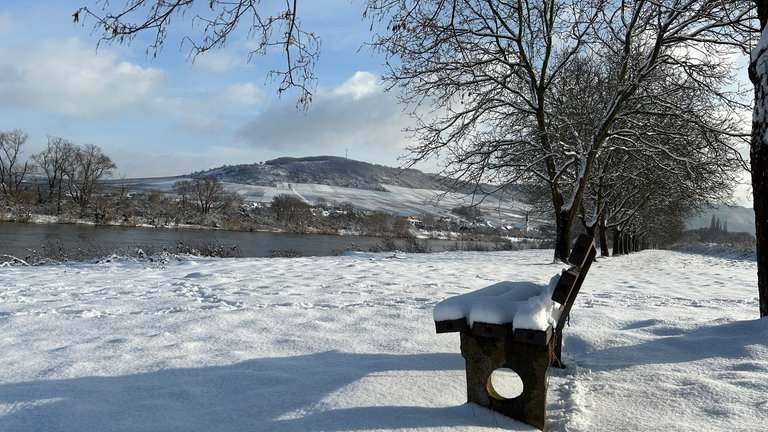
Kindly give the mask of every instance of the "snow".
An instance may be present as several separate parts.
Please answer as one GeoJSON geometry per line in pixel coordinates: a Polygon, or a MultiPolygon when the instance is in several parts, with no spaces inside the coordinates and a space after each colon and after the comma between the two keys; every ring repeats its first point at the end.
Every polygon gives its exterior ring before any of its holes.
{"type": "MultiPolygon", "coordinates": [[[[0,431],[395,431],[529,431],[533,428],[466,402],[464,365],[456,333],[435,334],[433,311],[439,301],[500,283],[527,282],[542,286],[562,268],[552,260],[551,249],[510,252],[450,252],[434,254],[352,254],[343,256],[287,259],[224,259],[183,257],[151,262],[122,260],[37,267],[0,267],[0,353],[0,431]]],[[[768,421],[768,320],[758,317],[755,261],[664,251],[647,251],[625,256],[601,259],[593,264],[572,310],[570,324],[565,330],[564,357],[567,369],[550,369],[547,422],[550,431],[759,431],[768,421]]]]}
{"type": "Polygon", "coordinates": [[[465,319],[470,327],[477,322],[492,324],[501,324],[512,323],[514,329],[546,330],[550,326],[555,326],[560,315],[559,306],[551,298],[560,276],[559,272],[550,279],[548,284],[538,284],[530,282],[516,282],[512,281],[500,282],[478,290],[445,299],[436,305],[433,312],[434,321],[465,319]]]}
{"type": "MultiPolygon", "coordinates": [[[[383,190],[379,191],[303,183],[279,184],[275,187],[250,185],[224,182],[225,186],[229,191],[239,193],[247,203],[269,202],[278,194],[292,194],[307,202],[315,203],[320,199],[326,199],[333,196],[333,201],[353,203],[356,208],[395,214],[416,215],[430,214],[439,217],[455,218],[452,209],[474,203],[488,221],[496,225],[515,224],[524,224],[527,207],[515,200],[503,200],[492,196],[486,197],[479,203],[474,196],[431,189],[419,189],[387,184],[382,184],[383,190]]],[[[535,220],[534,224],[539,225],[543,221],[535,220]]],[[[144,187],[150,187],[149,183],[144,187]]]]}

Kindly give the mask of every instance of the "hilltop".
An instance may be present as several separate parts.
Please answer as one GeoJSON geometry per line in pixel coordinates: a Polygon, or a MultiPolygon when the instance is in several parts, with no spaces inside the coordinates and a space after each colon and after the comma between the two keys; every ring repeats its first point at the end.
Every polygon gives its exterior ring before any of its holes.
{"type": "Polygon", "coordinates": [[[719,218],[722,222],[727,224],[728,231],[733,232],[745,232],[754,236],[755,232],[755,215],[753,209],[739,206],[725,206],[723,205],[704,212],[690,220],[688,225],[693,228],[705,228],[710,226],[712,216],[719,218]]]}
{"type": "Polygon", "coordinates": [[[295,183],[312,184],[378,191],[387,190],[384,184],[417,189],[445,190],[445,178],[432,174],[427,174],[415,169],[400,169],[333,156],[315,156],[299,158],[284,157],[259,163],[231,165],[195,173],[191,176],[214,176],[225,182],[261,186],[277,186],[284,183],[295,183]]]}

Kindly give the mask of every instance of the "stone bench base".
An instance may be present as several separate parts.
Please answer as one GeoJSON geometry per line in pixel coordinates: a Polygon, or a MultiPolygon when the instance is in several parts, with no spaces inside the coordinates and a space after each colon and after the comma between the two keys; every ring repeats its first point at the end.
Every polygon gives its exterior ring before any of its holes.
{"type": "Polygon", "coordinates": [[[547,372],[550,365],[554,349],[552,339],[543,345],[515,341],[512,335],[499,339],[484,337],[462,332],[460,336],[461,352],[466,364],[467,388],[468,401],[473,402],[514,419],[524,422],[545,431],[546,419],[547,372]],[[499,368],[508,368],[519,375],[524,385],[523,393],[514,398],[508,399],[498,395],[491,383],[491,374],[499,368]]]}

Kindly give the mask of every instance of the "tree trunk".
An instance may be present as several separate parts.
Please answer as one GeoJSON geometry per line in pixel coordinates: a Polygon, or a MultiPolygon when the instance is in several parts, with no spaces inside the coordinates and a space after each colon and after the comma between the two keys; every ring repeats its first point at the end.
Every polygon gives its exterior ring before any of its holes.
{"type": "Polygon", "coordinates": [[[591,225],[589,225],[585,226],[585,233],[589,236],[593,238],[593,239],[596,238],[596,233],[597,225],[595,224],[591,225]]]}
{"type": "Polygon", "coordinates": [[[600,223],[599,221],[600,227],[599,231],[600,237],[600,251],[601,257],[608,257],[610,254],[608,243],[607,229],[606,227],[604,218],[601,218],[600,223]]]}
{"type": "Polygon", "coordinates": [[[613,254],[614,256],[623,254],[623,248],[622,246],[623,236],[622,232],[617,227],[613,227],[613,254]]]}
{"type": "Polygon", "coordinates": [[[768,20],[768,4],[763,0],[755,0],[762,34],[757,46],[752,52],[749,69],[749,76],[754,85],[755,93],[755,99],[750,152],[750,157],[753,193],[753,206],[755,214],[757,266],[760,317],[768,316],[768,32],[765,25],[768,20]]]}
{"type": "Polygon", "coordinates": [[[556,229],[555,252],[554,259],[566,262],[570,253],[573,229],[573,216],[569,210],[560,210],[556,215],[556,229]]]}
{"type": "MultiPolygon", "coordinates": [[[[755,216],[758,282],[760,317],[768,316],[768,144],[764,141],[756,148],[754,142],[755,138],[753,133],[753,142],[750,155],[751,159],[752,180],[754,199],[753,205],[755,216]]],[[[765,127],[761,135],[768,133],[768,127],[765,127]]]]}

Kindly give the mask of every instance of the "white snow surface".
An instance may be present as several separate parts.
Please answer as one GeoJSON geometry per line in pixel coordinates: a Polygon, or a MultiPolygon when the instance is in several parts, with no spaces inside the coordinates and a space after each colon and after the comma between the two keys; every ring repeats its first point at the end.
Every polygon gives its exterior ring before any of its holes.
{"type": "MultiPolygon", "coordinates": [[[[283,259],[223,259],[184,257],[163,263],[134,262],[123,260],[38,267],[0,267],[0,431],[503,431],[526,431],[534,429],[466,401],[464,364],[457,333],[435,334],[433,308],[441,300],[506,281],[544,284],[563,267],[553,262],[551,249],[510,252],[451,252],[435,254],[355,254],[331,257],[283,259]]],[[[565,334],[564,359],[567,369],[550,369],[547,421],[550,431],[761,431],[768,422],[768,319],[758,319],[755,261],[663,251],[647,251],[625,256],[600,259],[593,264],[575,304],[565,334]]]]}

